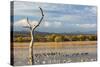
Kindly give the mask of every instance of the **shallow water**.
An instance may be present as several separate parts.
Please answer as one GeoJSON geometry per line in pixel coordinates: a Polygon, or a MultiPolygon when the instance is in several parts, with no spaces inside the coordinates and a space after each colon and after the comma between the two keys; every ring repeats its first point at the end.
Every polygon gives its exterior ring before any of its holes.
{"type": "MultiPolygon", "coordinates": [[[[97,50],[96,45],[91,45],[87,46],[69,46],[58,48],[44,48],[46,47],[42,48],[34,48],[33,52],[34,51],[33,55],[34,53],[34,61],[35,65],[44,64],[50,64],[63,63],[78,62],[83,62],[96,61],[97,59],[97,50]]],[[[14,65],[16,66],[29,65],[28,62],[28,48],[14,48],[14,65]]]]}

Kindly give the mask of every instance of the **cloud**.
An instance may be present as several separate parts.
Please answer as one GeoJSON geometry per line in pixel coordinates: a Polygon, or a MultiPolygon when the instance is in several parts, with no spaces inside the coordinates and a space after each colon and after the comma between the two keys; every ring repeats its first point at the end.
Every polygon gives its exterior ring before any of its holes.
{"type": "Polygon", "coordinates": [[[62,22],[54,22],[53,25],[55,27],[60,27],[62,24],[62,22]]]}
{"type": "Polygon", "coordinates": [[[62,24],[62,22],[54,22],[56,21],[52,22],[46,22],[48,21],[42,23],[42,27],[51,28],[52,27],[53,28],[57,28],[61,26],[62,24]]]}
{"type": "Polygon", "coordinates": [[[91,7],[90,11],[94,14],[96,15],[97,13],[97,7],[91,7]]]}
{"type": "Polygon", "coordinates": [[[52,25],[51,24],[50,22],[44,22],[43,25],[44,27],[48,27],[52,25]]]}
{"type": "Polygon", "coordinates": [[[96,16],[97,12],[97,7],[95,6],[88,6],[84,8],[84,13],[82,14],[86,14],[88,16],[96,16]]]}
{"type": "Polygon", "coordinates": [[[14,22],[14,26],[28,26],[27,21],[26,19],[21,19],[21,20],[14,22]]]}
{"type": "MultiPolygon", "coordinates": [[[[40,26],[41,27],[47,27],[47,28],[51,27],[56,28],[61,26],[62,24],[62,22],[49,22],[47,21],[43,22],[43,20],[40,26]]],[[[25,26],[29,26],[26,19],[21,19],[21,20],[14,22],[14,26],[20,26],[21,27],[25,26]]],[[[36,20],[32,21],[29,21],[30,23],[33,27],[37,25],[38,23],[38,21],[34,21],[36,20]]]]}
{"type": "Polygon", "coordinates": [[[41,17],[41,15],[40,11],[38,7],[40,6],[43,10],[44,12],[44,16],[43,20],[38,29],[41,31],[42,28],[43,30],[44,31],[58,31],[55,29],[59,29],[59,32],[64,31],[66,31],[66,29],[70,31],[80,30],[80,31],[84,28],[86,31],[88,27],[89,31],[90,30],[96,27],[97,18],[96,15],[97,17],[96,13],[97,9],[95,6],[76,5],[64,4],[43,3],[31,2],[25,2],[15,1],[14,8],[14,25],[18,27],[19,26],[26,26],[28,25],[26,21],[27,20],[22,18],[29,17],[30,21],[31,19],[30,23],[33,25],[37,25],[38,22],[41,17]],[[71,25],[72,24],[74,25],[71,25]]]}
{"type": "Polygon", "coordinates": [[[50,20],[50,22],[53,21],[53,22],[58,20],[60,22],[65,21],[69,21],[74,22],[72,21],[77,22],[78,20],[81,21],[79,20],[84,20],[83,23],[85,21],[84,18],[88,18],[89,17],[93,20],[94,17],[91,16],[96,16],[96,14],[95,14],[97,10],[95,9],[98,9],[94,6],[88,6],[82,5],[84,6],[80,5],[76,5],[62,4],[58,4],[60,5],[56,4],[44,3],[30,2],[22,2],[16,1],[14,4],[14,12],[15,14],[13,15],[28,16],[32,16],[34,20],[35,19],[36,20],[37,18],[38,20],[41,15],[39,8],[38,9],[39,6],[42,7],[44,12],[45,17],[44,21],[46,18],[46,20],[50,20]]]}
{"type": "MultiPolygon", "coordinates": [[[[21,19],[21,20],[14,22],[14,26],[29,26],[26,19],[21,19]]],[[[36,21],[29,21],[32,26],[37,25],[39,23],[36,21]]]]}
{"type": "Polygon", "coordinates": [[[61,4],[57,5],[59,4],[55,4],[51,3],[53,4],[49,3],[44,3],[30,2],[23,2],[18,1],[14,2],[14,12],[15,14],[13,15],[27,15],[25,16],[29,15],[27,16],[32,16],[40,14],[39,11],[38,6],[39,8],[39,6],[43,8],[44,12],[48,14],[51,13],[49,14],[54,13],[52,15],[56,13],[63,14],[63,15],[68,14],[82,14],[83,15],[87,13],[87,14],[91,14],[96,12],[96,7],[94,6],[88,6],[82,5],[84,6],[80,5],[82,6],[78,5],[74,5],[66,4],[61,4]]]}
{"type": "Polygon", "coordinates": [[[95,28],[96,26],[96,24],[76,24],[77,27],[86,28],[95,28]]]}

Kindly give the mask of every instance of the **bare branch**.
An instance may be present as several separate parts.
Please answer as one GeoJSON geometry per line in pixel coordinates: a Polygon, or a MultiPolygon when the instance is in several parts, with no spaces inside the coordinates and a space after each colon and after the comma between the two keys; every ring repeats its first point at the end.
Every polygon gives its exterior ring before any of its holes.
{"type": "Polygon", "coordinates": [[[27,22],[29,26],[30,29],[32,29],[32,26],[29,21],[28,16],[27,18],[27,22]]]}
{"type": "Polygon", "coordinates": [[[41,18],[38,23],[35,27],[34,29],[40,25],[41,21],[42,21],[44,16],[43,11],[41,7],[39,7],[41,12],[42,17],[41,18]]]}
{"type": "Polygon", "coordinates": [[[39,7],[41,11],[42,16],[44,16],[43,11],[41,7],[39,7]]]}

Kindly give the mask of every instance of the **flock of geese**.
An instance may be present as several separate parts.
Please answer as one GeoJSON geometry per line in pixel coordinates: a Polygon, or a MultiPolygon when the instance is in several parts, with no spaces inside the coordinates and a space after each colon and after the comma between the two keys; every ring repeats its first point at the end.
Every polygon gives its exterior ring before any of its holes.
{"type": "MultiPolygon", "coordinates": [[[[89,53],[85,52],[86,53],[79,53],[67,54],[63,54],[59,52],[54,52],[56,53],[40,53],[34,54],[34,63],[37,64],[50,64],[63,63],[68,63],[73,62],[72,56],[73,57],[75,58],[76,57],[80,57],[88,56],[89,53]]],[[[86,58],[84,59],[79,59],[79,61],[75,61],[75,62],[79,62],[92,61],[96,61],[96,59],[91,59],[87,57],[87,60],[86,58]]],[[[78,58],[76,58],[76,59],[77,59],[78,58]]]]}

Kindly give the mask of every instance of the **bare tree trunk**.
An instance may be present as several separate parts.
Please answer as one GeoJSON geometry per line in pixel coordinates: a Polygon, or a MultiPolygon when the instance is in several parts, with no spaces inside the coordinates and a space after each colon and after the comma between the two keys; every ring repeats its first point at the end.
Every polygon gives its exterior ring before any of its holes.
{"type": "Polygon", "coordinates": [[[40,18],[39,22],[36,26],[32,26],[29,21],[27,17],[27,23],[28,23],[31,35],[31,41],[29,47],[29,64],[32,65],[34,64],[34,60],[33,51],[34,37],[34,31],[40,24],[43,19],[44,16],[42,8],[39,7],[42,15],[41,20],[40,18]]]}
{"type": "Polygon", "coordinates": [[[31,41],[29,47],[29,64],[33,65],[34,63],[33,50],[34,38],[34,30],[31,30],[31,41]]]}

